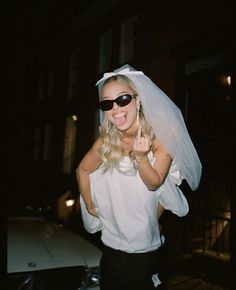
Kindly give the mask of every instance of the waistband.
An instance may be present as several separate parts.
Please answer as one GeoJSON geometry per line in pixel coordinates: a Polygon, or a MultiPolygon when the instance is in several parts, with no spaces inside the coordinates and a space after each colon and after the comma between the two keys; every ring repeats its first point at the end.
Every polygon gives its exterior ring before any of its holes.
{"type": "Polygon", "coordinates": [[[161,251],[160,250],[161,247],[160,247],[154,250],[145,252],[127,252],[120,250],[112,248],[104,244],[103,243],[102,249],[104,253],[114,254],[115,255],[132,256],[136,255],[141,256],[147,256],[155,254],[157,254],[161,251]]]}

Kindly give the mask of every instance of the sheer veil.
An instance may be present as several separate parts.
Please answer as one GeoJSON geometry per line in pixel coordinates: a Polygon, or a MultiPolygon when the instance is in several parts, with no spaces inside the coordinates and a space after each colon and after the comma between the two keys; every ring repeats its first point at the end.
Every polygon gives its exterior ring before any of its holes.
{"type": "Polygon", "coordinates": [[[200,181],[202,169],[201,163],[195,148],[193,144],[185,124],[181,111],[168,96],[141,71],[138,71],[128,65],[124,65],[113,72],[104,74],[103,78],[95,84],[98,85],[99,95],[104,82],[108,78],[114,75],[119,75],[117,74],[125,75],[132,80],[136,88],[141,101],[146,118],[152,127],[156,136],[166,147],[169,153],[172,157],[183,178],[187,181],[191,189],[194,190],[198,187],[200,181]]]}

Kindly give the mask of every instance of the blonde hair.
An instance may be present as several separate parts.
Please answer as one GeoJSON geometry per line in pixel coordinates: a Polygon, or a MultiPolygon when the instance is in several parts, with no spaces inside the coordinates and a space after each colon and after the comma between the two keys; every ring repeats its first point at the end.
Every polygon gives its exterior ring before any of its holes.
{"type": "MultiPolygon", "coordinates": [[[[100,149],[100,155],[103,162],[104,170],[105,171],[112,169],[118,166],[120,160],[122,156],[122,148],[121,144],[122,132],[120,131],[110,122],[106,116],[104,116],[104,119],[101,125],[100,130],[100,135],[103,141],[103,143],[100,149]]],[[[139,120],[142,130],[142,135],[150,136],[152,142],[155,138],[154,133],[150,125],[146,120],[143,111],[141,102],[140,104],[139,115],[139,120]]],[[[104,82],[103,87],[107,84],[113,82],[118,81],[122,82],[128,86],[132,91],[135,97],[139,96],[138,95],[137,91],[134,84],[129,78],[124,75],[116,75],[111,77],[104,82]]]]}

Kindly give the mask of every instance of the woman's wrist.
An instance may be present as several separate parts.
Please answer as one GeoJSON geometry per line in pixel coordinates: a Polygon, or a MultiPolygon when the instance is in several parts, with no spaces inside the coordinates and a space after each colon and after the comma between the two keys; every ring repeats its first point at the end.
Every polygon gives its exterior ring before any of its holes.
{"type": "Polygon", "coordinates": [[[137,169],[142,169],[147,167],[151,165],[150,164],[149,160],[147,156],[135,156],[134,162],[137,169]]]}
{"type": "Polygon", "coordinates": [[[87,202],[85,203],[86,207],[87,210],[91,210],[89,209],[93,208],[93,204],[92,201],[87,202]]]}

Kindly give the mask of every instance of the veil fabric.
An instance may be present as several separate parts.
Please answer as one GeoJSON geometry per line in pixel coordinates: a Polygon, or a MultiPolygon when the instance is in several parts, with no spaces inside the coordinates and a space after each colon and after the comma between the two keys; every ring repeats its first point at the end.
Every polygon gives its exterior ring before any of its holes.
{"type": "Polygon", "coordinates": [[[95,84],[98,86],[99,98],[104,81],[114,75],[125,75],[134,83],[142,105],[145,117],[153,129],[156,136],[167,149],[179,170],[182,176],[187,182],[192,190],[196,190],[200,181],[202,170],[202,166],[185,124],[181,111],[167,95],[148,77],[141,71],[138,71],[127,64],[112,72],[104,74],[102,79],[101,79],[95,84]]]}

